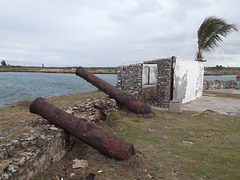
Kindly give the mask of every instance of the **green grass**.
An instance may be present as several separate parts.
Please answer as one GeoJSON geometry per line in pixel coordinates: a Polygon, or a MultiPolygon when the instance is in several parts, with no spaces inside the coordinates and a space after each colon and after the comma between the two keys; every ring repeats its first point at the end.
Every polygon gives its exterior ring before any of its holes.
{"type": "MultiPolygon", "coordinates": [[[[41,68],[43,67],[29,66],[13,66],[9,65],[11,66],[0,66],[0,72],[45,72],[62,73],[75,73],[75,71],[77,67],[47,67],[41,68]]],[[[89,71],[96,72],[106,72],[117,73],[118,69],[118,67],[86,67],[85,69],[89,71]]]]}
{"type": "Polygon", "coordinates": [[[208,91],[204,91],[204,95],[211,94],[215,96],[215,97],[219,97],[234,98],[240,98],[240,94],[225,93],[218,92],[208,91]]]}
{"type": "Polygon", "coordinates": [[[196,117],[192,117],[190,112],[185,112],[181,114],[170,114],[169,112],[159,111],[155,111],[157,117],[143,117],[130,114],[123,115],[117,126],[109,130],[128,141],[134,143],[137,148],[142,151],[148,156],[150,161],[156,166],[158,170],[155,170],[152,166],[151,171],[155,177],[159,175],[167,178],[188,179],[197,179],[206,177],[210,177],[214,179],[236,179],[240,178],[239,170],[240,166],[240,151],[239,153],[240,145],[240,121],[239,117],[234,117],[212,114],[206,114],[196,117]],[[190,142],[189,144],[185,144],[182,142],[190,142]]]}
{"type": "MultiPolygon", "coordinates": [[[[66,175],[60,173],[64,163],[71,161],[76,158],[88,160],[89,166],[86,175],[93,172],[96,176],[95,180],[102,179],[148,179],[146,172],[156,179],[240,179],[240,175],[239,171],[240,167],[240,117],[229,116],[212,113],[207,113],[196,116],[191,116],[197,112],[184,111],[183,113],[175,114],[165,111],[153,110],[154,114],[142,115],[137,115],[125,110],[120,110],[117,112],[112,113],[108,120],[101,124],[100,127],[109,132],[129,142],[133,143],[137,154],[133,156],[127,161],[118,161],[106,157],[82,142],[77,142],[74,148],[60,161],[52,164],[49,168],[36,175],[33,179],[56,179],[56,177],[67,179],[79,179],[84,177],[80,169],[73,170],[70,166],[66,175]],[[75,173],[74,177],[70,177],[71,172],[75,173]],[[98,174],[98,170],[104,171],[98,174]]],[[[0,107],[0,117],[4,116],[4,120],[13,125],[20,120],[33,118],[35,115],[30,114],[25,105],[29,102],[22,102],[17,106],[6,106],[0,107]]],[[[103,92],[95,91],[97,92],[70,95],[48,98],[47,101],[59,107],[63,107],[78,103],[83,99],[104,96],[103,92]]]]}
{"type": "MultiPolygon", "coordinates": [[[[154,179],[233,179],[240,179],[239,171],[240,167],[240,117],[227,116],[213,113],[204,114],[197,116],[191,116],[196,113],[186,111],[180,114],[173,114],[166,111],[153,110],[156,116],[152,114],[146,115],[136,115],[123,109],[118,112],[114,112],[112,116],[107,121],[100,125],[101,128],[129,142],[134,144],[137,153],[128,161],[116,161],[99,154],[98,152],[83,144],[76,145],[75,150],[71,152],[60,162],[54,165],[43,174],[45,178],[49,172],[51,174],[56,167],[61,167],[61,164],[72,160],[75,158],[84,158],[90,162],[90,166],[87,172],[96,174],[96,179],[104,179],[108,176],[108,179],[148,179],[145,172],[146,169],[154,179]],[[102,174],[96,173],[100,169],[104,170],[102,174]]],[[[71,179],[69,175],[65,175],[63,179],[71,179]]],[[[56,172],[57,176],[62,177],[64,176],[56,172]]],[[[69,174],[71,171],[76,172],[69,167],[69,174]]],[[[82,178],[81,172],[77,175],[82,178]]]]}

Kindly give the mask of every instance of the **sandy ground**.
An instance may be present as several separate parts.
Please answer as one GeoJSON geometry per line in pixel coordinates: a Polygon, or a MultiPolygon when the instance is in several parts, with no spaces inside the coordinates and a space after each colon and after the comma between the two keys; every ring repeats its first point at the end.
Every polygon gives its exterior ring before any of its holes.
{"type": "MultiPolygon", "coordinates": [[[[231,98],[215,97],[211,95],[206,95],[194,100],[183,104],[183,110],[197,111],[200,112],[209,109],[217,112],[221,114],[235,115],[240,116],[240,99],[235,98],[231,98]]],[[[208,91],[212,91],[225,93],[240,94],[240,90],[230,89],[216,89],[208,91]]]]}

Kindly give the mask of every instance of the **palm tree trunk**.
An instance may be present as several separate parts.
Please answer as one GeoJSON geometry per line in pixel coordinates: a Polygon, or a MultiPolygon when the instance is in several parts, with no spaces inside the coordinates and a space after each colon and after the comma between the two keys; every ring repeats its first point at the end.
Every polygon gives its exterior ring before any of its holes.
{"type": "Polygon", "coordinates": [[[198,48],[198,52],[196,54],[196,61],[202,61],[203,60],[202,57],[202,53],[200,49],[201,48],[198,48]]]}

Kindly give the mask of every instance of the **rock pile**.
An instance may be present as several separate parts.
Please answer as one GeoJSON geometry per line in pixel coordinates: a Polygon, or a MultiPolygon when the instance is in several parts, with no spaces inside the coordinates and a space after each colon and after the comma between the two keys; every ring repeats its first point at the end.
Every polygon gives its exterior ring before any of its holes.
{"type": "Polygon", "coordinates": [[[102,97],[104,98],[94,99],[88,99],[84,100],[81,104],[76,104],[63,109],[68,113],[71,114],[79,118],[85,119],[90,122],[96,124],[98,124],[107,119],[108,116],[109,118],[110,113],[114,111],[117,111],[117,108],[116,101],[113,99],[102,97]]]}
{"type": "MultiPolygon", "coordinates": [[[[24,124],[25,128],[20,134],[16,134],[14,139],[7,138],[7,140],[0,142],[0,180],[11,179],[18,179],[23,180],[32,178],[36,173],[45,169],[53,162],[60,160],[66,153],[68,149],[72,147],[73,144],[76,139],[72,136],[66,133],[61,129],[50,123],[46,120],[41,117],[34,119],[28,124],[24,124]]],[[[73,105],[69,107],[64,108],[63,110],[78,117],[83,118],[90,122],[97,124],[107,119],[112,111],[117,111],[117,108],[115,100],[106,97],[98,99],[86,99],[80,104],[73,105]]]]}
{"type": "Polygon", "coordinates": [[[203,90],[216,89],[222,89],[231,88],[235,88],[236,86],[236,81],[222,81],[216,80],[214,81],[204,81],[203,88],[203,90]]]}
{"type": "Polygon", "coordinates": [[[58,128],[53,125],[48,124],[46,120],[41,118],[37,118],[32,120],[25,132],[21,132],[14,140],[7,140],[0,144],[0,179],[28,179],[30,178],[39,171],[46,169],[51,163],[60,160],[66,153],[67,145],[69,141],[64,134],[63,130],[58,128]]]}

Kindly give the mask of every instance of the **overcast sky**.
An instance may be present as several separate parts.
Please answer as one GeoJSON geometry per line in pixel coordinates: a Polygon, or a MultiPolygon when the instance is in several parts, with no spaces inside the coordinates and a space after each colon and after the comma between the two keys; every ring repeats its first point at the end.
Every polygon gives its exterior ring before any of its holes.
{"type": "MultiPolygon", "coordinates": [[[[117,66],[134,63],[142,62],[142,61],[175,56],[183,59],[194,60],[197,49],[197,30],[205,18],[209,16],[216,16],[224,19],[231,24],[236,24],[240,29],[240,14],[239,10],[240,4],[240,0],[33,0],[0,0],[0,60],[6,60],[7,64],[16,65],[28,65],[41,66],[42,62],[46,66],[117,66]]],[[[229,66],[240,66],[240,32],[232,32],[213,52],[204,54],[204,58],[207,59],[206,66],[214,66],[218,65],[229,66]]]]}

